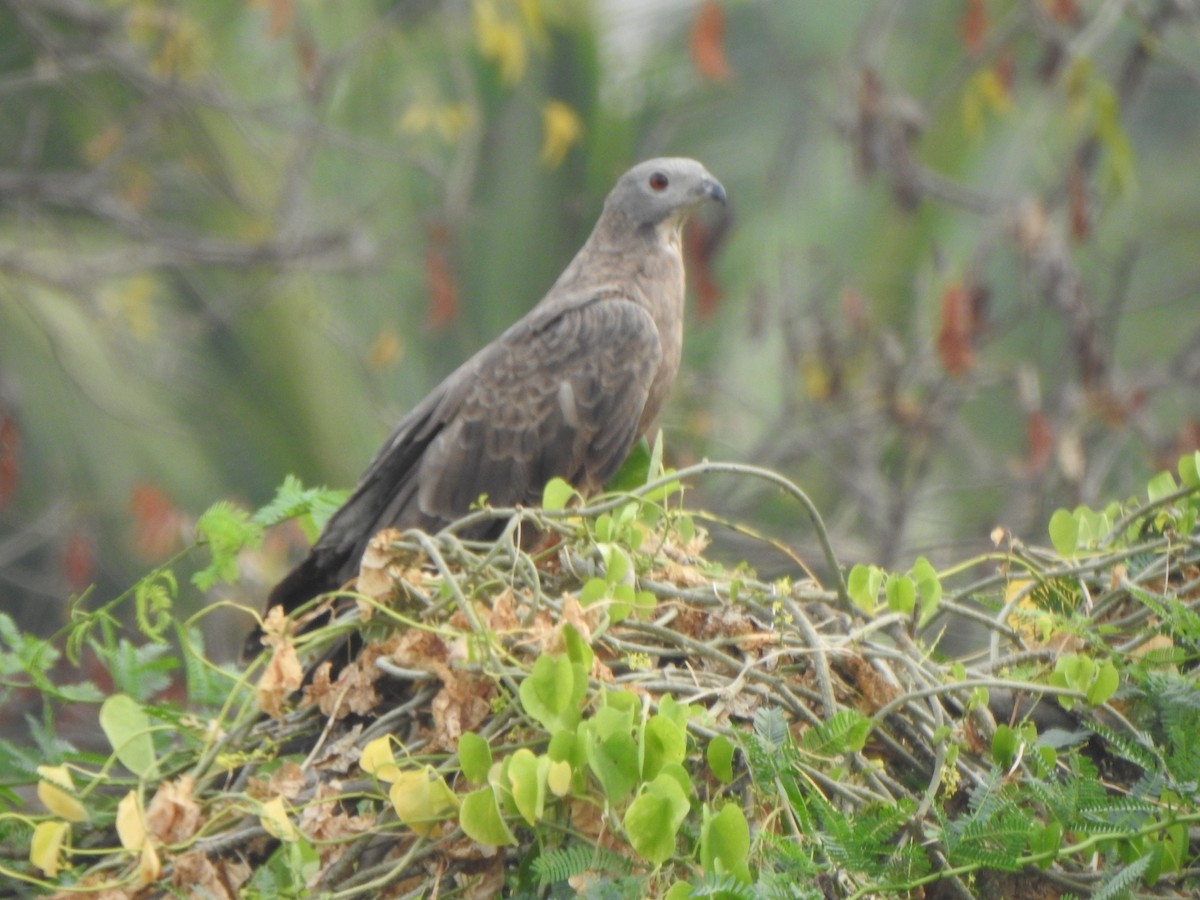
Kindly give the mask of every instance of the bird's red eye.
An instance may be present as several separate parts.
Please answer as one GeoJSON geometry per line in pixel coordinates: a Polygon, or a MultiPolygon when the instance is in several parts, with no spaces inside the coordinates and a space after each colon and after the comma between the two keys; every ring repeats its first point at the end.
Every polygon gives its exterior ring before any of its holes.
{"type": "Polygon", "coordinates": [[[660,192],[666,189],[669,184],[669,178],[663,173],[657,171],[650,175],[648,183],[653,191],[660,192]]]}

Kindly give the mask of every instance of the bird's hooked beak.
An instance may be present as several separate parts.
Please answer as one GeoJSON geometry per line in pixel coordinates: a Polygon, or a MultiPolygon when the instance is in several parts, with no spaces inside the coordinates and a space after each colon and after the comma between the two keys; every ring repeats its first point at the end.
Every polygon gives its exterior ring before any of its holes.
{"type": "Polygon", "coordinates": [[[726,192],[722,184],[714,178],[710,176],[702,181],[700,187],[702,197],[712,199],[724,205],[726,202],[726,192]]]}

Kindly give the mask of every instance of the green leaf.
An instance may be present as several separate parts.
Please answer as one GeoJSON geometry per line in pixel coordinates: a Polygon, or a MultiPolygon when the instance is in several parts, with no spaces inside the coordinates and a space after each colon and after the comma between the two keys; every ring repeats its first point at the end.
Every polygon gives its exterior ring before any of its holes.
{"type": "Polygon", "coordinates": [[[648,780],[656,776],[664,765],[682,762],[686,756],[687,735],[685,729],[664,715],[659,714],[651,717],[646,721],[643,731],[644,751],[644,760],[642,774],[643,779],[648,780]]]}
{"type": "Polygon", "coordinates": [[[1200,451],[1195,451],[1180,457],[1177,468],[1182,485],[1193,489],[1200,488],[1200,451]]]}
{"type": "Polygon", "coordinates": [[[564,623],[561,630],[566,654],[568,659],[580,666],[585,673],[591,671],[594,660],[594,652],[574,626],[568,623],[564,623]]]}
{"type": "Polygon", "coordinates": [[[1086,697],[1088,704],[1097,705],[1104,703],[1114,695],[1119,685],[1119,675],[1117,669],[1111,661],[1105,660],[1097,666],[1093,680],[1086,690],[1086,697]]]}
{"type": "Polygon", "coordinates": [[[579,595],[580,604],[586,607],[605,599],[609,596],[609,585],[603,578],[593,577],[587,580],[580,590],[579,595]]]}
{"type": "Polygon", "coordinates": [[[671,694],[664,694],[659,702],[657,715],[667,718],[681,729],[686,732],[687,727],[690,717],[703,713],[704,708],[698,705],[679,703],[671,694]]]}
{"type": "Polygon", "coordinates": [[[548,482],[543,490],[542,507],[548,511],[559,511],[565,509],[570,502],[577,496],[576,490],[562,478],[555,477],[548,482]]]}
{"type": "Polygon", "coordinates": [[[1006,770],[1012,766],[1021,742],[1021,738],[1017,731],[1006,724],[998,724],[992,742],[992,755],[997,764],[1001,769],[1006,770]]]}
{"type": "Polygon", "coordinates": [[[908,575],[888,575],[885,584],[885,592],[888,608],[892,611],[907,615],[911,615],[916,606],[916,585],[908,575]]]}
{"type": "Polygon", "coordinates": [[[606,492],[630,492],[644,485],[652,476],[652,457],[650,448],[645,438],[641,438],[634,445],[618,470],[604,486],[606,492]]]}
{"type": "Polygon", "coordinates": [[[909,574],[916,584],[917,592],[917,600],[920,612],[918,627],[926,625],[938,610],[943,591],[936,569],[923,555],[916,560],[909,574]]]}
{"type": "Polygon", "coordinates": [[[589,767],[600,783],[605,796],[610,804],[618,804],[633,790],[638,780],[637,746],[631,734],[615,734],[603,739],[594,738],[589,734],[585,734],[585,745],[589,767]]]}
{"type": "Polygon", "coordinates": [[[534,826],[543,816],[546,793],[546,780],[550,760],[545,756],[537,756],[527,748],[520,748],[506,759],[506,776],[518,811],[529,825],[534,826]]]}
{"type": "MultiPolygon", "coordinates": [[[[619,717],[614,717],[613,721],[620,721],[619,729],[630,730],[635,717],[640,714],[642,701],[639,695],[629,690],[607,690],[604,695],[604,710],[610,710],[621,713],[619,717]]],[[[598,711],[597,718],[606,718],[610,714],[598,711]]]]}
{"type": "Polygon", "coordinates": [[[606,543],[601,543],[597,545],[605,567],[605,580],[611,585],[622,583],[631,575],[633,568],[631,560],[625,550],[616,544],[606,543]]]}
{"type": "Polygon", "coordinates": [[[106,699],[99,710],[99,723],[118,760],[128,769],[140,778],[152,778],[157,776],[157,763],[151,733],[151,722],[143,707],[137,701],[125,694],[116,694],[106,699]]]}
{"type": "Polygon", "coordinates": [[[705,869],[720,874],[729,873],[748,884],[752,881],[748,864],[750,841],[749,827],[743,811],[737,804],[728,801],[715,816],[705,809],[705,820],[701,833],[700,860],[705,869]]]}
{"type": "Polygon", "coordinates": [[[490,846],[504,846],[516,844],[516,839],[501,815],[494,788],[488,785],[467,794],[462,800],[459,812],[459,820],[464,833],[477,842],[490,846]]]}
{"type": "Polygon", "coordinates": [[[876,566],[865,566],[857,563],[850,571],[847,582],[847,587],[851,600],[867,615],[873,614],[884,577],[884,571],[876,566]]]}
{"type": "Polygon", "coordinates": [[[547,757],[553,763],[564,763],[569,766],[572,774],[572,790],[582,791],[585,786],[587,763],[586,749],[583,741],[575,731],[560,731],[552,736],[546,750],[547,757]]]}
{"type": "Polygon", "coordinates": [[[733,770],[732,763],[735,750],[735,745],[723,735],[716,735],[709,741],[706,751],[706,758],[710,769],[718,780],[724,784],[730,784],[733,780],[733,770]]]}
{"type": "Polygon", "coordinates": [[[1067,558],[1074,556],[1078,547],[1079,529],[1079,522],[1067,509],[1059,508],[1052,515],[1048,527],[1051,543],[1060,557],[1067,558]]]}
{"type": "Polygon", "coordinates": [[[459,739],[458,752],[459,760],[463,774],[469,781],[478,784],[486,783],[493,760],[490,744],[481,736],[473,732],[464,732],[459,739]]]}
{"type": "Polygon", "coordinates": [[[596,711],[596,715],[580,726],[580,738],[584,744],[588,766],[600,782],[609,804],[619,803],[631,792],[638,782],[640,771],[637,746],[632,733],[632,713],[608,705],[596,711]]]}
{"type": "Polygon", "coordinates": [[[552,656],[543,655],[538,658],[531,673],[520,685],[519,696],[525,711],[550,731],[570,730],[577,725],[581,718],[582,703],[587,687],[587,674],[578,663],[573,663],[566,655],[552,656]]]}
{"type": "Polygon", "coordinates": [[[1147,492],[1148,498],[1151,503],[1175,492],[1178,487],[1172,474],[1167,471],[1161,471],[1147,483],[1147,492]]]}
{"type": "Polygon", "coordinates": [[[634,850],[645,859],[656,865],[662,864],[674,854],[677,835],[689,809],[689,799],[680,785],[673,777],[662,773],[646,786],[644,790],[630,805],[623,819],[624,826],[634,850]]]}
{"type": "Polygon", "coordinates": [[[1062,842],[1063,832],[1062,825],[1056,821],[1051,821],[1044,826],[1033,831],[1030,840],[1030,852],[1036,855],[1048,854],[1045,858],[1040,860],[1038,864],[1043,869],[1048,868],[1053,862],[1062,842]]]}

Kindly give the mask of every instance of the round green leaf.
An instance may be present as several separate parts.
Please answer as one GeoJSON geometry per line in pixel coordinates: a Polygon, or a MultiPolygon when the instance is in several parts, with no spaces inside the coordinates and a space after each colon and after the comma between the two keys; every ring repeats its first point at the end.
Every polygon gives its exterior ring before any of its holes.
{"type": "Polygon", "coordinates": [[[891,575],[887,578],[885,590],[888,608],[892,611],[907,615],[912,613],[916,605],[916,586],[912,578],[906,575],[891,575]]]}
{"type": "Polygon", "coordinates": [[[527,748],[520,748],[507,760],[506,773],[514,801],[520,814],[530,826],[535,825],[542,817],[544,810],[547,768],[551,760],[544,756],[539,757],[527,748]]]}
{"type": "Polygon", "coordinates": [[[555,477],[548,482],[543,491],[542,508],[549,511],[563,510],[576,495],[575,489],[562,478],[555,477]]]}
{"type": "Polygon", "coordinates": [[[729,739],[722,735],[716,735],[708,744],[706,751],[706,757],[710,769],[718,780],[726,785],[733,781],[733,771],[732,762],[735,750],[735,746],[729,739]]]}
{"type": "Polygon", "coordinates": [[[468,780],[476,784],[481,784],[487,781],[489,771],[492,765],[492,755],[490,746],[484,738],[473,732],[464,732],[459,739],[458,752],[459,760],[463,774],[468,780]]]}
{"type": "Polygon", "coordinates": [[[468,794],[463,798],[459,813],[459,821],[464,832],[475,841],[490,846],[502,846],[516,844],[516,839],[500,814],[494,790],[491,786],[485,786],[468,794]]]}
{"type": "Polygon", "coordinates": [[[675,779],[665,774],[657,777],[630,805],[624,816],[623,823],[631,844],[638,854],[653,864],[661,864],[671,857],[675,850],[677,833],[689,809],[689,801],[683,789],[675,779]]]}
{"type": "Polygon", "coordinates": [[[154,748],[151,736],[151,723],[142,705],[128,695],[116,694],[106,699],[100,708],[99,722],[118,760],[135,775],[144,778],[150,778],[158,775],[154,748]]]}
{"type": "Polygon", "coordinates": [[[875,566],[867,566],[858,564],[851,568],[847,581],[847,590],[852,601],[865,613],[869,615],[874,612],[878,595],[883,582],[883,571],[875,566]]]}
{"type": "Polygon", "coordinates": [[[708,818],[701,835],[701,863],[707,869],[718,868],[720,872],[749,876],[748,859],[750,844],[749,826],[742,809],[730,801],[717,813],[708,818]]]}
{"type": "Polygon", "coordinates": [[[1066,558],[1074,556],[1078,545],[1079,525],[1075,517],[1067,510],[1060,508],[1052,514],[1048,528],[1050,539],[1055,551],[1062,557],[1066,558]]]}

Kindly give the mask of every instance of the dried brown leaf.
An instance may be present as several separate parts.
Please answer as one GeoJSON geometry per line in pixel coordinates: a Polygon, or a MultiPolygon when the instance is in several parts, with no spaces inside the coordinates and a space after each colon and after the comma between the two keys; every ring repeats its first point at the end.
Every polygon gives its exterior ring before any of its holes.
{"type": "Polygon", "coordinates": [[[147,806],[145,816],[147,828],[163,844],[179,844],[191,838],[198,830],[201,819],[201,810],[193,798],[195,779],[189,775],[183,775],[178,780],[162,782],[147,806]]]}
{"type": "Polygon", "coordinates": [[[447,750],[455,749],[462,734],[466,731],[476,730],[487,720],[492,710],[491,702],[495,694],[495,685],[490,679],[443,667],[438,674],[444,685],[430,704],[434,723],[433,739],[436,745],[447,750]]]}
{"type": "Polygon", "coordinates": [[[172,859],[174,868],[171,882],[171,886],[191,897],[208,897],[217,900],[234,900],[236,892],[249,877],[250,869],[248,865],[235,859],[221,859],[214,863],[203,851],[193,850],[172,859]]]}
{"type": "Polygon", "coordinates": [[[268,782],[270,792],[274,795],[280,795],[289,800],[294,800],[300,796],[307,786],[308,780],[304,771],[298,763],[293,760],[285,760],[279,768],[272,773],[268,782]]]}
{"type": "Polygon", "coordinates": [[[988,16],[985,0],[968,0],[960,25],[960,31],[966,50],[973,55],[980,52],[983,46],[989,26],[988,16]]]}
{"type": "Polygon", "coordinates": [[[317,705],[325,716],[339,720],[353,713],[359,715],[368,713],[375,709],[380,699],[375,686],[381,674],[373,663],[378,653],[372,653],[369,645],[354,661],[340,670],[335,681],[330,678],[332,667],[329,661],[323,662],[314,672],[311,681],[304,689],[303,705],[317,705]]]}
{"type": "Polygon", "coordinates": [[[303,681],[303,669],[299,661],[294,645],[287,639],[277,643],[256,687],[256,697],[259,708],[273,718],[281,718],[284,712],[284,704],[287,697],[300,688],[303,681]]]}
{"type": "Polygon", "coordinates": [[[957,281],[948,285],[943,293],[939,332],[937,338],[937,345],[943,368],[950,374],[957,377],[964,375],[974,365],[974,353],[972,342],[974,327],[974,315],[972,310],[970,293],[963,283],[957,281]]]}
{"type": "Polygon", "coordinates": [[[722,82],[730,80],[732,73],[724,50],[725,24],[725,16],[723,8],[716,0],[706,0],[699,7],[693,20],[690,35],[690,51],[693,64],[699,74],[709,81],[722,82]]]}

